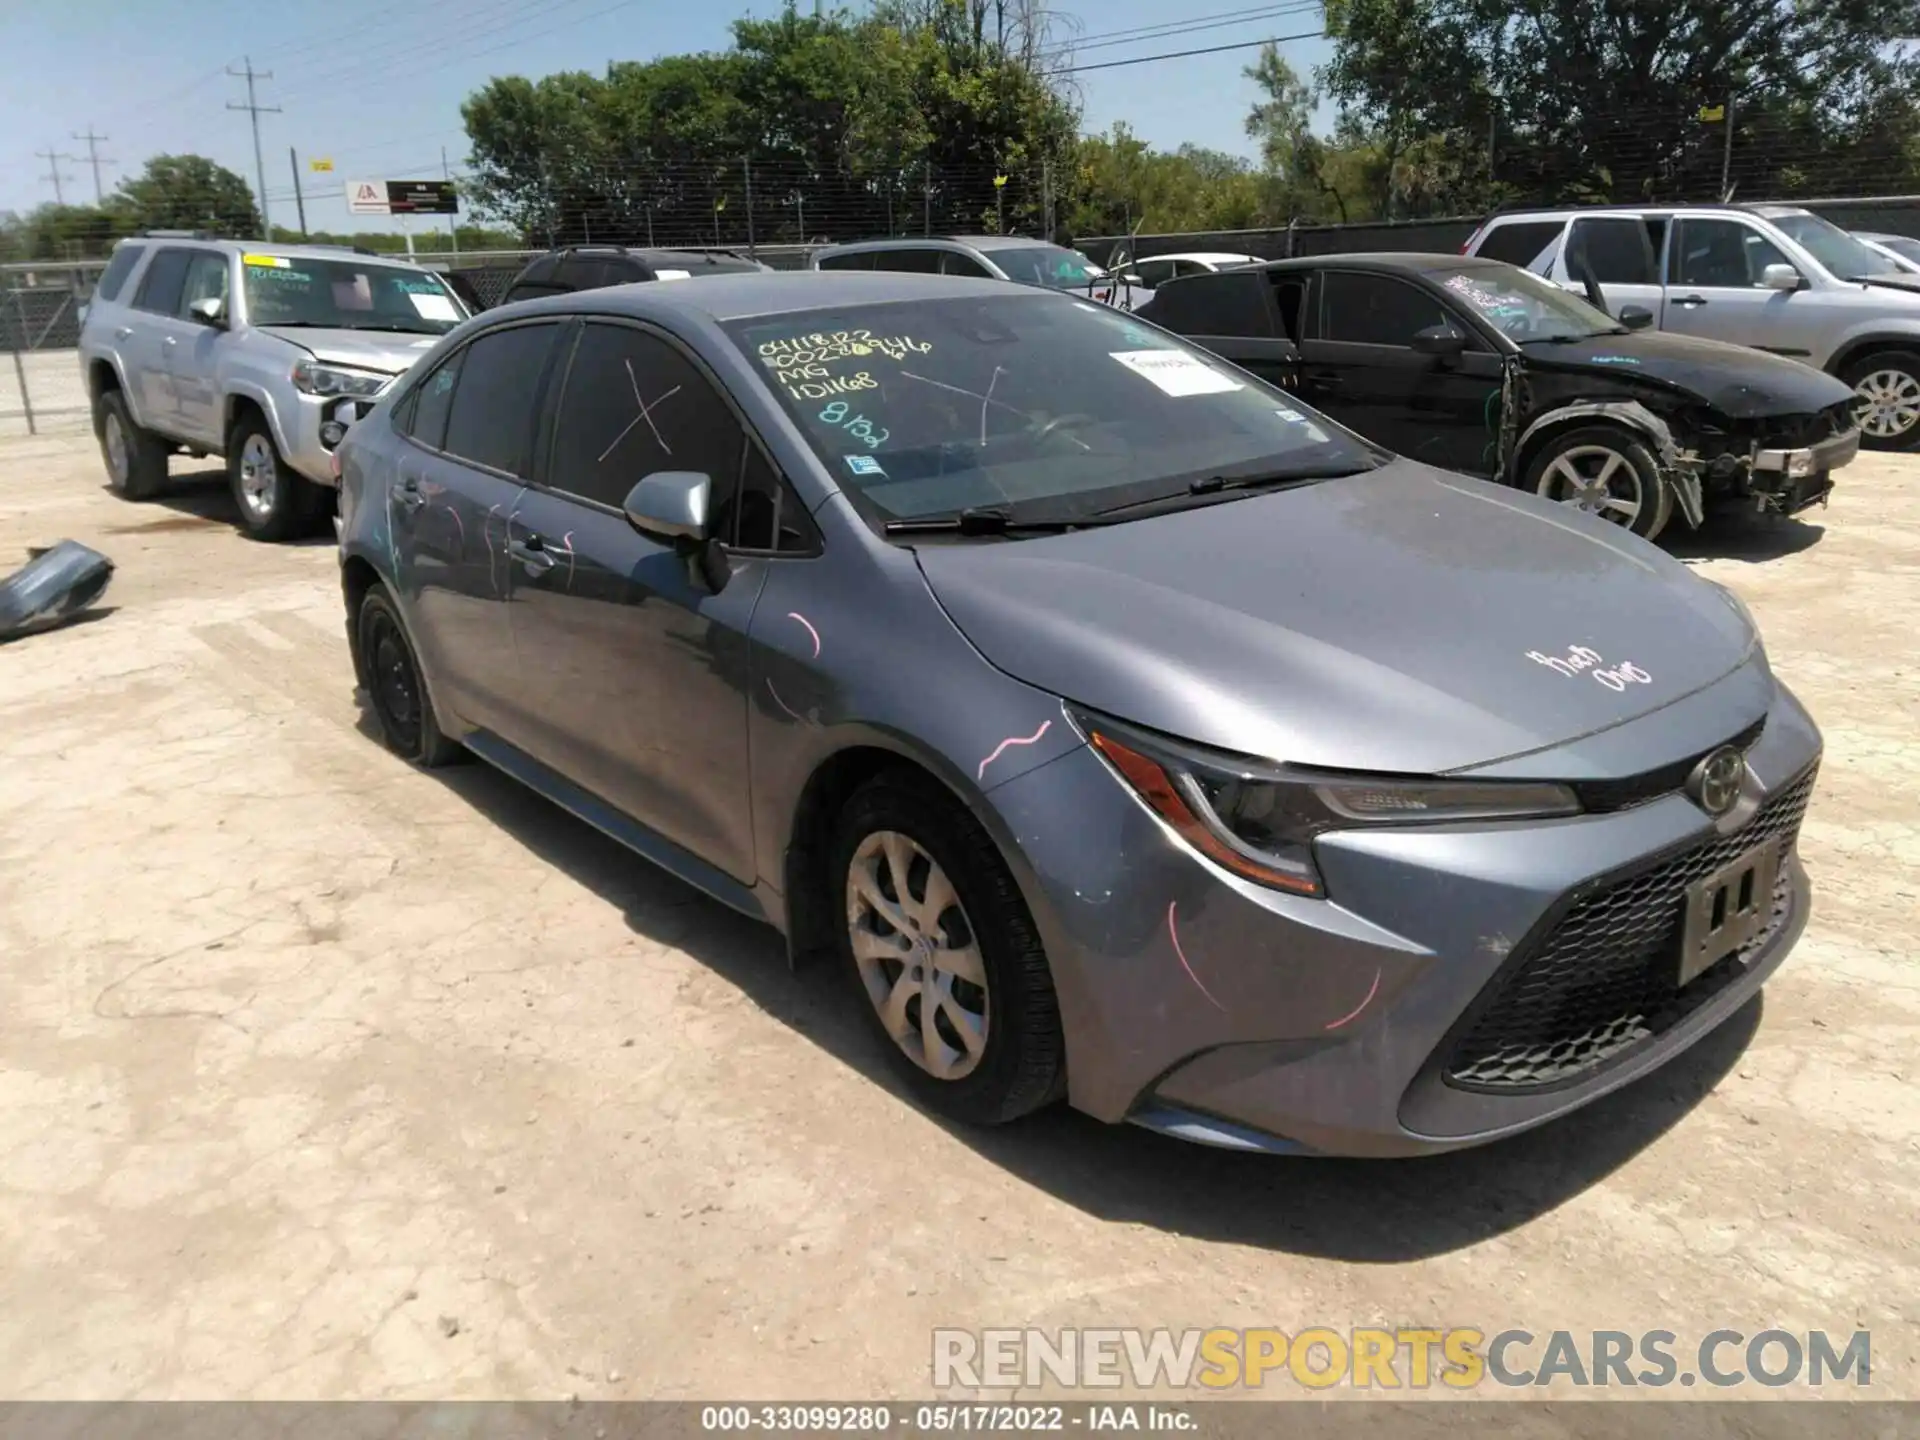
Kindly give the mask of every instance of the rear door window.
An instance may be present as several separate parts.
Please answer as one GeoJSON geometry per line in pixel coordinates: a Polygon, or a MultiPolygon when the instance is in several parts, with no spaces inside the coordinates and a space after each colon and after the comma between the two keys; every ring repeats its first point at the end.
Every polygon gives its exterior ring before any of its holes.
{"type": "Polygon", "coordinates": [[[1329,269],[1322,274],[1321,338],[1331,342],[1410,348],[1418,331],[1436,325],[1453,323],[1441,303],[1415,285],[1390,276],[1329,269]]]}
{"type": "Polygon", "coordinates": [[[444,448],[448,417],[462,362],[467,350],[457,352],[434,371],[418,389],[407,405],[407,412],[400,425],[401,430],[423,445],[436,450],[444,448]]]}
{"type": "Polygon", "coordinates": [[[818,268],[822,270],[866,270],[874,268],[875,253],[871,252],[855,252],[821,257],[817,263],[818,268]]]}
{"type": "Polygon", "coordinates": [[[177,248],[163,248],[156,254],[147,269],[134,302],[137,308],[171,316],[179,313],[187,271],[197,251],[177,248]]]}
{"type": "Polygon", "coordinates": [[[560,324],[555,322],[511,327],[484,334],[467,346],[448,414],[443,449],[451,456],[520,479],[528,473],[528,462],[541,379],[560,324]]]}
{"type": "Polygon", "coordinates": [[[942,252],[936,249],[924,248],[906,248],[875,253],[875,269],[886,271],[931,274],[939,273],[942,259],[942,252]]]}
{"type": "Polygon", "coordinates": [[[945,252],[943,258],[942,273],[949,275],[963,276],[975,278],[993,278],[985,266],[970,256],[959,252],[945,252]]]}
{"type": "Polygon", "coordinates": [[[1594,277],[1601,284],[1657,285],[1656,256],[1644,221],[1638,216],[1622,217],[1582,217],[1575,220],[1568,242],[1568,262],[1583,254],[1594,277]]]}
{"type": "Polygon", "coordinates": [[[1184,335],[1213,337],[1272,338],[1275,332],[1267,294],[1267,278],[1258,270],[1201,275],[1168,283],[1156,289],[1144,317],[1184,335]]]}

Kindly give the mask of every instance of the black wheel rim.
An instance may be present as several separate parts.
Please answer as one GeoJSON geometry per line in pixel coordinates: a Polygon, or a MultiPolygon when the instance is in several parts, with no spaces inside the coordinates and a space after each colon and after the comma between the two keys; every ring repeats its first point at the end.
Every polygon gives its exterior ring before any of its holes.
{"type": "Polygon", "coordinates": [[[409,753],[419,748],[422,724],[419,680],[413,659],[393,618],[381,611],[373,616],[368,627],[368,659],[373,699],[382,721],[392,738],[409,753]]]}

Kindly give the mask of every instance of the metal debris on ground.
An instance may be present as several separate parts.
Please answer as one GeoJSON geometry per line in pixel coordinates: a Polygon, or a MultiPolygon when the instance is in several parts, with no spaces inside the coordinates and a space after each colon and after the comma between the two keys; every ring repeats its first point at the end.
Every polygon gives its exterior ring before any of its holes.
{"type": "Polygon", "coordinates": [[[10,639],[59,624],[98,601],[109,585],[114,569],[112,560],[84,545],[69,539],[51,547],[29,550],[29,562],[0,584],[0,639],[10,639]]]}

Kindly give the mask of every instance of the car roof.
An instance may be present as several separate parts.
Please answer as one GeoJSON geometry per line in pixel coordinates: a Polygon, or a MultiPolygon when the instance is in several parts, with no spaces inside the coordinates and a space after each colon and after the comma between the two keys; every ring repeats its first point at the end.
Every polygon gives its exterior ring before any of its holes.
{"type": "Polygon", "coordinates": [[[1755,215],[1766,218],[1815,213],[1801,206],[1789,204],[1667,201],[1661,202],[1648,201],[1637,203],[1600,204],[1581,204],[1557,206],[1517,206],[1500,210],[1488,216],[1484,224],[1490,226],[1506,221],[1579,216],[1589,214],[1664,214],[1682,211],[1713,212],[1755,215]]]}
{"type": "Polygon", "coordinates": [[[1260,257],[1234,252],[1170,252],[1136,257],[1135,264],[1153,260],[1183,260],[1208,262],[1263,263],[1260,257]]]}
{"type": "Polygon", "coordinates": [[[267,255],[292,259],[335,260],[346,258],[417,269],[427,269],[401,254],[395,255],[341,245],[274,243],[219,237],[159,234],[139,234],[127,237],[118,243],[171,247],[216,249],[225,252],[267,255]]]}
{"type": "Polygon", "coordinates": [[[948,246],[962,246],[986,253],[998,250],[1046,245],[1051,246],[1052,242],[1036,237],[1009,235],[976,235],[941,234],[918,236],[879,237],[819,247],[815,254],[899,248],[918,248],[948,246]]]}
{"type": "Polygon", "coordinates": [[[673,315],[729,321],[843,306],[968,296],[1020,297],[1039,304],[1055,298],[1055,292],[1012,286],[998,280],[859,270],[851,271],[792,271],[729,273],[703,278],[699,284],[642,284],[586,290],[521,302],[487,312],[492,317],[508,309],[525,314],[554,311],[647,317],[673,315]]]}
{"type": "Polygon", "coordinates": [[[1286,271],[1325,267],[1353,268],[1422,273],[1437,269],[1514,268],[1505,262],[1484,257],[1441,252],[1366,252],[1362,253],[1337,253],[1262,262],[1257,268],[1269,271],[1286,271]]]}

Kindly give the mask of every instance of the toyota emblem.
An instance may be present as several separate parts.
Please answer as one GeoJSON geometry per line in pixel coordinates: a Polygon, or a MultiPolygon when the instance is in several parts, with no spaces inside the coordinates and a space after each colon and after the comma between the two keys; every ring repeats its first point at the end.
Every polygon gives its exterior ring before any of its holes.
{"type": "Polygon", "coordinates": [[[1735,747],[1725,746],[1704,757],[1690,774],[1686,786],[1688,794],[1709,814],[1717,817],[1726,814],[1739,798],[1747,772],[1747,765],[1743,753],[1735,747]]]}

